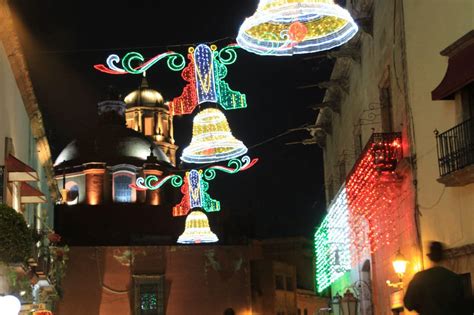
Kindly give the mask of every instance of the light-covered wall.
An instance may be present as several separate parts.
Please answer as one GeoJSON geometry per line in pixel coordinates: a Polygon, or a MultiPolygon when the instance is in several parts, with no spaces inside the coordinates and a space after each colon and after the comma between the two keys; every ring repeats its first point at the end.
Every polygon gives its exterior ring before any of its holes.
{"type": "MultiPolygon", "coordinates": [[[[415,133],[417,168],[417,198],[420,214],[422,239],[426,248],[428,241],[435,240],[443,242],[449,247],[455,247],[474,243],[474,184],[461,187],[446,187],[435,180],[439,177],[436,143],[433,131],[437,129],[442,132],[457,125],[460,121],[456,118],[460,105],[453,101],[431,101],[431,91],[435,89],[444,77],[447,68],[448,58],[440,55],[440,51],[448,46],[474,28],[474,0],[452,0],[448,1],[438,0],[403,0],[403,6],[406,34],[406,52],[408,76],[408,93],[412,110],[415,133]]],[[[425,267],[429,263],[425,260],[425,267]]]]}
{"type": "MultiPolygon", "coordinates": [[[[342,92],[342,100],[340,113],[332,112],[332,127],[326,137],[326,144],[324,148],[324,162],[326,190],[332,180],[336,189],[333,193],[339,188],[345,177],[341,175],[338,165],[341,161],[345,162],[345,175],[349,172],[360,155],[356,143],[358,135],[361,135],[362,149],[373,132],[401,132],[404,159],[397,170],[399,177],[392,203],[391,210],[397,215],[396,232],[389,242],[380,243],[378,250],[371,255],[370,277],[363,279],[361,268],[362,262],[332,286],[332,290],[342,294],[362,280],[370,285],[372,290],[371,294],[374,310],[370,313],[370,301],[367,301],[363,314],[391,314],[390,305],[390,295],[393,290],[386,285],[386,280],[397,281],[391,262],[399,249],[411,263],[404,281],[408,281],[416,270],[413,266],[419,266],[420,256],[416,231],[415,216],[415,203],[412,170],[409,159],[412,147],[409,113],[409,106],[406,95],[406,75],[404,60],[403,29],[403,10],[401,1],[372,0],[363,2],[370,8],[366,13],[373,13],[373,34],[359,32],[360,39],[356,38],[341,49],[353,48],[360,53],[360,62],[345,58],[338,58],[330,79],[347,79],[347,90],[342,92]],[[387,108],[381,100],[381,90],[384,86],[389,90],[392,109],[391,129],[384,124],[384,114],[387,108]]],[[[326,93],[325,101],[330,101],[332,92],[326,93]]],[[[350,2],[356,6],[360,1],[350,2]]],[[[356,7],[352,12],[361,10],[356,7]]],[[[328,204],[333,199],[328,198],[328,204]]]]}

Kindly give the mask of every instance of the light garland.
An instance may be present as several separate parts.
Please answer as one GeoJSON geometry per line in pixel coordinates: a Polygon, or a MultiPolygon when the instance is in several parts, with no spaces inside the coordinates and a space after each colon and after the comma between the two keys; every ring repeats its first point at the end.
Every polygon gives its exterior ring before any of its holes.
{"type": "Polygon", "coordinates": [[[279,56],[312,53],[331,49],[347,42],[358,32],[358,28],[348,11],[335,4],[333,0],[261,0],[254,15],[246,19],[240,28],[237,38],[238,45],[247,51],[261,55],[274,55],[279,56]]]}
{"type": "Polygon", "coordinates": [[[198,164],[211,163],[227,160],[243,155],[247,152],[247,147],[240,141],[234,138],[229,127],[227,120],[223,113],[217,109],[209,108],[198,113],[193,120],[193,136],[190,145],[184,148],[181,158],[182,161],[189,163],[194,163],[198,164]]]}
{"type": "Polygon", "coordinates": [[[393,208],[393,202],[397,197],[399,190],[398,181],[393,173],[402,154],[401,145],[401,133],[389,133],[387,134],[374,134],[368,143],[366,147],[328,209],[328,213],[315,234],[316,272],[317,287],[319,292],[323,290],[329,286],[353,266],[358,264],[365,253],[375,253],[381,246],[388,245],[396,236],[396,213],[393,208]]]}
{"type": "Polygon", "coordinates": [[[196,210],[191,211],[186,219],[184,232],[178,237],[177,243],[184,244],[214,243],[218,241],[218,237],[211,231],[208,218],[202,211],[196,210]]]}

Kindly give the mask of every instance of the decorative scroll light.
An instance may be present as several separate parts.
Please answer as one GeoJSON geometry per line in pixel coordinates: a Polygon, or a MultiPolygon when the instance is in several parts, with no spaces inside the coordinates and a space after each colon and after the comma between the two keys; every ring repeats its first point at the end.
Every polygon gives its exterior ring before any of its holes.
{"type": "Polygon", "coordinates": [[[184,177],[175,174],[166,176],[161,179],[154,175],[150,175],[145,178],[141,177],[137,178],[135,183],[128,186],[131,188],[139,191],[156,190],[160,188],[165,184],[169,182],[173,187],[177,188],[181,187],[181,191],[183,195],[181,202],[173,208],[173,216],[184,216],[188,214],[190,210],[196,207],[202,208],[207,212],[220,211],[220,202],[211,198],[207,192],[209,188],[209,181],[215,179],[217,171],[229,174],[234,174],[248,169],[252,167],[258,162],[257,158],[251,160],[249,156],[245,156],[240,159],[232,159],[228,161],[227,166],[218,165],[214,165],[202,170],[192,170],[186,173],[184,177]]]}
{"type": "Polygon", "coordinates": [[[196,209],[194,209],[187,217],[185,223],[185,229],[183,233],[178,237],[177,243],[184,244],[214,243],[218,241],[218,237],[211,231],[208,219],[205,213],[196,209]]]}
{"type": "Polygon", "coordinates": [[[240,141],[234,138],[229,127],[226,117],[220,110],[213,108],[208,108],[198,113],[193,120],[193,136],[190,145],[184,148],[181,158],[182,161],[189,163],[194,163],[198,164],[211,163],[228,160],[242,155],[247,152],[247,147],[240,141]]]}
{"type": "Polygon", "coordinates": [[[179,71],[183,70],[181,76],[188,83],[184,88],[182,94],[168,103],[171,115],[182,115],[192,113],[197,105],[202,103],[209,102],[218,103],[224,110],[247,108],[246,95],[232,90],[224,80],[228,71],[226,66],[234,63],[237,58],[237,45],[230,45],[225,47],[220,50],[214,45],[209,46],[204,44],[199,44],[196,48],[190,47],[188,50],[188,56],[189,62],[186,67],[186,61],[184,56],[173,51],[169,51],[158,55],[146,61],[142,54],[135,52],[129,52],[121,59],[118,55],[114,54],[110,55],[106,61],[106,65],[102,64],[95,64],[94,68],[104,73],[117,75],[132,74],[142,74],[161,60],[166,60],[168,67],[174,71],[179,71]]]}
{"type": "Polygon", "coordinates": [[[395,201],[400,192],[394,171],[402,156],[401,139],[401,133],[386,133],[373,135],[329,208],[328,213],[315,234],[316,268],[316,278],[318,285],[318,291],[322,291],[329,286],[353,266],[359,264],[363,256],[375,252],[381,247],[389,244],[397,235],[395,201]]]}
{"type": "Polygon", "coordinates": [[[231,90],[229,86],[224,80],[227,74],[227,69],[226,65],[232,64],[236,61],[237,55],[235,49],[239,47],[235,45],[229,45],[218,51],[215,45],[208,46],[204,44],[200,44],[195,48],[189,48],[188,52],[189,65],[182,71],[182,78],[188,83],[180,96],[173,99],[169,104],[171,114],[176,115],[182,115],[192,113],[197,105],[206,102],[218,103],[224,110],[239,109],[247,107],[245,94],[231,90]]]}
{"type": "Polygon", "coordinates": [[[261,55],[273,55],[277,56],[312,53],[331,49],[347,42],[358,32],[358,27],[348,11],[335,4],[333,0],[261,0],[254,15],[246,19],[240,28],[237,38],[238,45],[247,51],[261,55]]]}
{"type": "Polygon", "coordinates": [[[148,69],[161,60],[166,59],[169,68],[174,71],[181,71],[185,66],[185,60],[183,55],[172,51],[169,51],[158,55],[146,61],[145,59],[140,53],[134,52],[127,53],[121,61],[119,56],[115,54],[110,55],[106,60],[107,66],[102,64],[94,65],[94,68],[102,72],[115,75],[134,74],[141,74],[147,71],[148,69]]]}

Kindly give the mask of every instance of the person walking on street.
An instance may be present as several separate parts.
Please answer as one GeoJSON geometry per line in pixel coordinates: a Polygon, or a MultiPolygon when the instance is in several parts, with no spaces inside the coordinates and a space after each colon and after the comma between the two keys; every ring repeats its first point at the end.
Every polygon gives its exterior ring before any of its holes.
{"type": "Polygon", "coordinates": [[[443,259],[443,245],[439,242],[432,242],[430,245],[430,251],[427,255],[434,265],[433,267],[416,273],[408,286],[404,299],[405,307],[410,311],[414,310],[422,315],[472,315],[466,308],[461,277],[457,274],[445,268],[440,265],[443,259]]]}

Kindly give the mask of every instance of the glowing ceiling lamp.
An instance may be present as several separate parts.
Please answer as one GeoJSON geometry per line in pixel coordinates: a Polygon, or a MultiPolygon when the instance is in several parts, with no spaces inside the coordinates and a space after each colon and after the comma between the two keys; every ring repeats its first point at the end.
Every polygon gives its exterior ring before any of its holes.
{"type": "Polygon", "coordinates": [[[195,209],[187,216],[185,224],[185,229],[182,235],[179,236],[177,243],[184,244],[214,243],[218,241],[218,237],[212,232],[210,228],[208,219],[205,213],[201,211],[195,209]]]}
{"type": "Polygon", "coordinates": [[[193,120],[193,136],[190,145],[183,150],[181,160],[188,163],[198,163],[196,164],[210,163],[227,160],[238,157],[246,153],[248,149],[242,142],[234,138],[229,127],[226,117],[220,110],[213,108],[208,108],[198,113],[193,120]]]}
{"type": "Polygon", "coordinates": [[[274,55],[278,56],[311,53],[332,49],[349,41],[358,31],[358,27],[348,11],[335,4],[333,0],[261,0],[254,15],[246,19],[240,28],[237,39],[239,46],[247,51],[262,55],[274,55]]]}

